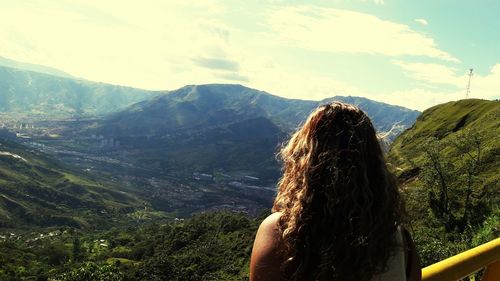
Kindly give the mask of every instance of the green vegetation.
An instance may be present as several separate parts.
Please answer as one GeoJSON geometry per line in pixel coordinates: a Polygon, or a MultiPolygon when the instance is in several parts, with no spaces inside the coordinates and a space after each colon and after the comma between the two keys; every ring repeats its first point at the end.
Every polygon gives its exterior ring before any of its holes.
{"type": "Polygon", "coordinates": [[[391,148],[389,158],[396,170],[402,185],[409,215],[409,226],[412,230],[425,265],[427,265],[488,241],[500,236],[499,212],[500,198],[498,165],[500,161],[500,102],[470,99],[439,105],[424,111],[412,128],[406,131],[396,139],[391,148]]]}
{"type": "Polygon", "coordinates": [[[26,147],[0,138],[0,227],[4,228],[43,227],[67,225],[78,228],[93,227],[107,227],[111,225],[110,218],[131,212],[144,203],[132,194],[120,192],[118,187],[102,179],[87,177],[63,167],[61,163],[43,154],[33,150],[31,151],[26,147]]]}
{"type": "Polygon", "coordinates": [[[168,222],[147,225],[137,228],[113,228],[106,232],[86,233],[78,232],[68,228],[55,230],[41,237],[39,233],[27,233],[5,241],[0,240],[0,280],[58,280],[63,281],[94,280],[248,280],[248,265],[252,241],[260,219],[250,219],[246,215],[227,212],[218,212],[197,215],[187,220],[176,220],[168,222]],[[39,237],[34,241],[33,236],[39,237]]]}
{"type": "MultiPolygon", "coordinates": [[[[27,151],[24,147],[1,141],[0,151],[7,151],[22,158],[6,155],[0,156],[0,222],[4,224],[0,231],[0,280],[228,280],[247,280],[249,259],[255,232],[263,216],[253,219],[243,214],[227,212],[215,212],[199,214],[187,219],[167,219],[154,206],[170,207],[163,201],[151,205],[154,209],[137,208],[145,204],[131,193],[116,192],[117,187],[102,179],[83,176],[66,169],[46,156],[27,151]],[[148,223],[120,225],[116,222],[141,220],[147,218],[148,223]],[[19,223],[25,227],[13,229],[19,223]],[[104,229],[95,229],[98,224],[104,229]]],[[[399,136],[392,145],[388,157],[400,181],[409,216],[407,226],[414,238],[425,266],[500,236],[500,204],[498,164],[500,160],[500,105],[499,101],[463,100],[440,105],[426,110],[412,127],[399,136]]],[[[212,137],[213,143],[207,140],[206,145],[214,145],[219,136],[229,136],[233,140],[240,135],[238,126],[227,125],[198,134],[212,137]]],[[[188,150],[187,144],[198,144],[193,136],[182,148],[188,150]]],[[[207,192],[201,200],[211,200],[207,192]]],[[[255,124],[268,124],[265,119],[255,124]]]]}

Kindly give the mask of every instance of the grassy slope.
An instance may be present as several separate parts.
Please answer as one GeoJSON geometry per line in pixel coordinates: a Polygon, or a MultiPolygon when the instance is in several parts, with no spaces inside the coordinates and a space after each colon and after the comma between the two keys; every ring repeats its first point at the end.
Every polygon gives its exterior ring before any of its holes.
{"type": "MultiPolygon", "coordinates": [[[[389,153],[389,160],[396,169],[398,177],[402,183],[403,192],[409,217],[409,226],[411,230],[424,265],[428,265],[488,241],[498,236],[498,230],[500,196],[499,191],[500,175],[498,171],[498,163],[500,163],[500,102],[472,99],[441,104],[424,111],[413,126],[398,137],[393,144],[389,153]],[[474,185],[477,190],[488,190],[487,195],[481,200],[483,209],[473,209],[480,212],[471,214],[476,218],[480,218],[486,211],[488,218],[480,225],[471,225],[460,233],[446,233],[442,224],[432,214],[429,203],[429,187],[424,182],[426,158],[424,152],[425,144],[436,139],[441,145],[440,156],[452,163],[464,163],[465,155],[457,151],[449,142],[458,138],[463,138],[471,133],[476,133],[481,137],[482,145],[482,165],[474,185]]],[[[458,185],[454,185],[454,198],[464,198],[458,185]]],[[[459,179],[464,175],[456,174],[453,176],[459,179]]],[[[458,211],[460,206],[454,206],[458,211]]]]}
{"type": "Polygon", "coordinates": [[[424,161],[424,156],[422,149],[426,142],[432,138],[436,138],[443,141],[449,140],[458,136],[462,132],[471,130],[477,132],[482,138],[484,142],[483,149],[483,156],[485,168],[482,175],[488,178],[489,181],[498,180],[498,173],[496,164],[498,164],[500,159],[500,102],[474,99],[468,99],[455,102],[450,102],[432,107],[423,112],[417,119],[416,123],[397,138],[394,142],[389,153],[389,159],[394,166],[398,167],[401,173],[422,165],[424,161]]]}
{"type": "Polygon", "coordinates": [[[0,139],[0,151],[10,153],[21,157],[24,159],[17,158],[7,155],[0,155],[0,227],[18,227],[22,225],[41,226],[47,226],[68,225],[78,227],[100,227],[94,223],[102,224],[114,213],[126,212],[139,205],[140,201],[133,196],[121,191],[116,187],[100,180],[90,178],[67,169],[58,162],[43,154],[20,145],[0,139]]]}

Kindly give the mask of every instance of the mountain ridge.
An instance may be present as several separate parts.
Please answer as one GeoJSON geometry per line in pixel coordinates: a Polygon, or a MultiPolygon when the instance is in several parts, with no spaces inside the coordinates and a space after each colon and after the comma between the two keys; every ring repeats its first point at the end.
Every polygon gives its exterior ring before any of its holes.
{"type": "Polygon", "coordinates": [[[49,117],[54,116],[72,117],[76,116],[103,115],[123,108],[127,106],[157,94],[157,92],[84,80],[80,79],[56,76],[49,74],[15,68],[0,66],[0,112],[49,117]]]}
{"type": "MultiPolygon", "coordinates": [[[[183,170],[194,169],[210,173],[214,170],[236,171],[238,169],[255,172],[254,176],[260,177],[267,174],[269,183],[275,181],[279,175],[279,166],[274,156],[280,145],[306,118],[316,107],[326,101],[311,101],[284,98],[236,84],[206,84],[186,86],[160,95],[148,100],[137,103],[121,111],[109,115],[90,124],[76,135],[99,135],[119,141],[121,146],[118,150],[137,152],[128,154],[128,160],[133,159],[135,164],[154,163],[167,170],[177,168],[183,170]],[[245,130],[245,125],[252,133],[247,140],[235,138],[236,132],[242,134],[245,130]],[[226,151],[232,151],[231,161],[221,161],[217,155],[226,151]],[[255,121],[270,130],[258,130],[251,126],[255,121]],[[247,151],[258,151],[251,158],[247,151]],[[235,157],[238,153],[249,157],[235,157]],[[252,158],[256,161],[245,161],[252,158]]],[[[403,129],[411,125],[419,112],[394,106],[390,106],[358,97],[336,97],[330,99],[350,101],[358,103],[372,119],[378,131],[389,130],[395,127],[403,129]]]]}
{"type": "Polygon", "coordinates": [[[75,77],[59,69],[42,65],[22,62],[10,59],[0,56],[0,66],[19,69],[22,70],[35,72],[40,73],[67,78],[75,79],[75,77]]]}
{"type": "MultiPolygon", "coordinates": [[[[211,113],[212,108],[220,108],[229,111],[236,115],[264,116],[273,120],[278,125],[286,130],[294,129],[303,121],[312,110],[321,104],[335,100],[345,102],[350,102],[364,110],[374,121],[376,127],[380,130],[388,131],[399,122],[408,128],[419,113],[418,111],[371,100],[362,97],[342,96],[336,96],[319,101],[290,99],[274,95],[264,91],[257,90],[238,84],[204,84],[200,85],[188,85],[173,91],[167,92],[151,99],[139,102],[121,111],[108,116],[106,120],[111,122],[129,118],[133,119],[147,113],[160,117],[168,117],[168,110],[187,113],[181,117],[189,119],[189,110],[211,113]],[[391,108],[393,113],[400,114],[405,114],[409,117],[402,120],[394,118],[394,114],[388,114],[387,108],[391,108]],[[382,125],[378,120],[383,114],[389,124],[382,125]],[[373,110],[369,107],[384,107],[384,110],[373,110]]],[[[182,127],[180,123],[173,126],[182,127]]]]}

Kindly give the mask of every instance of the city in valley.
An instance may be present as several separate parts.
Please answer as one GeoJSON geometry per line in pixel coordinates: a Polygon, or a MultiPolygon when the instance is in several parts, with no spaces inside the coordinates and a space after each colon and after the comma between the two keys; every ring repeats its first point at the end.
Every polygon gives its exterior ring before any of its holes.
{"type": "Polygon", "coordinates": [[[170,168],[162,168],[159,162],[147,163],[137,162],[134,158],[134,153],[141,153],[129,150],[121,144],[120,140],[95,134],[86,135],[79,133],[79,129],[95,121],[95,119],[85,119],[37,120],[31,117],[6,115],[2,117],[2,122],[0,126],[0,136],[24,144],[33,151],[38,151],[52,156],[64,163],[69,168],[91,176],[107,178],[119,187],[126,184],[128,190],[132,190],[146,201],[145,209],[153,209],[175,214],[179,216],[186,216],[195,213],[223,209],[257,215],[271,206],[273,197],[275,193],[275,179],[262,179],[258,177],[251,171],[226,171],[222,169],[204,170],[188,169],[178,170],[170,168]]]}

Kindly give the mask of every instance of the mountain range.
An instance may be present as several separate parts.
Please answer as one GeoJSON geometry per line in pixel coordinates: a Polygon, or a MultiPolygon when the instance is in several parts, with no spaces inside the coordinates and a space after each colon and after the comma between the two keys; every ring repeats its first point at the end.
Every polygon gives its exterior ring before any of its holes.
{"type": "Polygon", "coordinates": [[[128,152],[127,157],[137,165],[155,165],[167,170],[194,170],[212,173],[214,169],[222,169],[226,171],[252,171],[253,176],[267,178],[274,182],[279,174],[279,166],[274,157],[280,145],[286,138],[307,116],[317,106],[334,100],[352,103],[358,105],[367,112],[380,132],[390,132],[392,138],[401,130],[410,126],[420,112],[356,97],[335,97],[321,101],[314,101],[287,99],[239,85],[215,84],[187,86],[135,104],[121,111],[109,115],[89,125],[88,130],[84,130],[79,134],[86,135],[92,134],[100,135],[119,141],[121,149],[128,152]]]}
{"type": "Polygon", "coordinates": [[[69,77],[61,71],[2,59],[0,69],[0,112],[7,114],[16,113],[60,119],[101,116],[86,129],[75,123],[68,127],[69,131],[80,133],[72,136],[76,141],[89,135],[99,135],[120,143],[122,150],[130,151],[128,159],[141,165],[158,165],[168,170],[192,167],[204,171],[211,171],[215,168],[256,171],[259,176],[272,174],[276,175],[279,170],[273,156],[280,144],[307,116],[318,105],[336,100],[356,104],[369,115],[379,132],[387,133],[389,141],[414,122],[420,112],[401,107],[373,101],[365,98],[337,96],[320,101],[288,99],[239,85],[215,84],[186,86],[174,91],[155,92],[82,80],[69,77]],[[228,153],[226,158],[216,157],[222,152],[228,153]]]}
{"type": "MultiPolygon", "coordinates": [[[[296,127],[314,107],[319,104],[334,100],[344,101],[358,105],[373,119],[379,131],[388,132],[398,123],[402,128],[411,124],[420,112],[359,97],[345,97],[337,96],[321,101],[287,99],[238,85],[216,84],[187,86],[174,91],[151,91],[84,80],[75,78],[60,70],[39,65],[23,63],[0,57],[0,112],[9,113],[18,113],[47,116],[61,116],[66,117],[104,115],[119,112],[108,119],[122,120],[135,118],[142,109],[153,110],[149,116],[141,116],[145,120],[149,118],[166,117],[175,113],[180,118],[188,118],[184,120],[177,120],[175,124],[170,121],[162,126],[172,126],[174,130],[182,126],[182,122],[196,126],[196,122],[189,118],[197,115],[192,110],[209,110],[212,115],[210,120],[204,118],[203,120],[218,122],[217,118],[230,118],[229,113],[243,116],[263,116],[271,118],[276,124],[286,129],[296,127]],[[165,109],[171,112],[160,112],[165,109]]],[[[136,132],[138,128],[130,128],[136,132]]]]}
{"type": "MultiPolygon", "coordinates": [[[[182,213],[201,211],[198,206],[213,208],[222,205],[249,204],[256,208],[268,205],[273,192],[271,188],[279,177],[280,168],[275,156],[281,144],[318,105],[336,100],[357,105],[369,115],[379,132],[389,132],[389,138],[394,138],[399,132],[412,125],[420,112],[359,97],[337,96],[320,101],[288,99],[239,85],[217,84],[191,85],[172,91],[155,92],[76,79],[50,68],[9,62],[7,66],[0,66],[0,111],[6,116],[20,114],[58,121],[43,123],[37,130],[57,131],[53,138],[35,133],[27,140],[29,147],[2,140],[4,155],[0,154],[0,170],[3,174],[1,189],[0,219],[5,226],[12,226],[18,223],[37,225],[66,224],[82,227],[113,212],[131,212],[144,203],[157,209],[182,213]],[[196,182],[190,175],[204,173],[214,178],[208,182],[196,182]],[[42,152],[29,142],[37,142],[48,148],[42,152]],[[259,180],[243,184],[245,177],[259,180]],[[93,117],[81,122],[76,117],[93,117]],[[246,192],[241,186],[255,189],[246,192]],[[72,163],[62,165],[61,160],[72,163]],[[82,172],[90,169],[96,172],[82,172]]],[[[21,132],[30,136],[30,128],[21,132]]]]}
{"type": "Polygon", "coordinates": [[[61,70],[55,68],[37,64],[28,63],[17,61],[0,56],[0,66],[21,70],[34,72],[46,74],[59,77],[70,78],[74,79],[75,77],[61,70]]]}
{"type": "Polygon", "coordinates": [[[368,114],[380,132],[387,132],[398,126],[405,128],[411,126],[418,115],[418,111],[374,101],[361,97],[337,96],[319,101],[288,99],[239,85],[225,84],[208,84],[206,85],[191,85],[159,95],[151,99],[137,103],[119,112],[109,115],[101,126],[103,133],[118,135],[155,135],[200,127],[209,127],[245,119],[259,117],[264,117],[269,119],[285,131],[293,130],[302,122],[313,109],[322,104],[334,101],[339,101],[353,104],[358,106],[368,114]]]}
{"type": "Polygon", "coordinates": [[[44,71],[45,73],[30,71],[34,68],[29,66],[28,70],[19,68],[0,66],[0,113],[16,113],[28,116],[35,116],[47,118],[56,117],[80,117],[102,115],[122,109],[132,104],[154,96],[155,92],[132,88],[88,81],[74,78],[69,78],[63,75],[55,76],[53,71],[44,71]]]}

